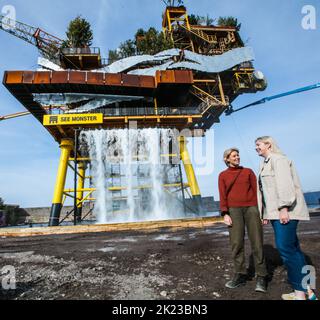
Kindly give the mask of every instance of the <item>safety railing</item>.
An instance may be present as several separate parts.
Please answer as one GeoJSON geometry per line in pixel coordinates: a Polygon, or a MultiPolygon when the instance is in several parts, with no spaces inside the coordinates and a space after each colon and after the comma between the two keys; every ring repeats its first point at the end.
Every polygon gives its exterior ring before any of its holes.
{"type": "Polygon", "coordinates": [[[91,55],[100,55],[100,48],[96,47],[88,47],[86,48],[63,48],[62,50],[62,54],[67,55],[91,55]]]}

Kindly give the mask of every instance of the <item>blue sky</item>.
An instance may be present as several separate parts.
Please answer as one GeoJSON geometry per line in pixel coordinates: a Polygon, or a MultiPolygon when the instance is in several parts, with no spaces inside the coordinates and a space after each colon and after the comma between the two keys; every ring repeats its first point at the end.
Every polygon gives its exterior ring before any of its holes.
{"type": "MultiPolygon", "coordinates": [[[[241,34],[244,41],[254,49],[256,58],[253,65],[267,76],[269,87],[262,93],[241,95],[234,103],[234,107],[240,107],[260,98],[320,82],[320,6],[317,0],[271,0],[267,1],[247,0],[184,0],[189,12],[204,15],[208,14],[213,18],[229,15],[235,16],[242,23],[241,34]],[[317,30],[304,30],[300,24],[303,16],[301,12],[303,5],[312,5],[316,8],[317,18],[317,30]]],[[[221,159],[223,150],[231,146],[236,146],[240,148],[242,164],[257,171],[260,160],[254,150],[254,140],[257,136],[270,135],[276,139],[283,150],[296,163],[304,191],[320,190],[320,171],[318,167],[320,160],[320,146],[319,124],[320,114],[319,89],[273,101],[261,106],[251,108],[228,117],[222,115],[221,123],[214,126],[214,142],[210,149],[214,162],[214,173],[198,177],[202,195],[213,195],[218,199],[217,186],[217,176],[225,167],[221,159]]],[[[112,0],[70,1],[58,0],[54,1],[40,0],[0,1],[0,10],[5,5],[12,5],[16,8],[17,19],[34,26],[38,26],[62,39],[69,21],[80,14],[91,22],[95,36],[94,45],[101,47],[103,55],[107,57],[108,50],[117,48],[120,42],[132,37],[138,28],[161,27],[161,16],[164,6],[161,0],[112,0]]],[[[25,207],[50,206],[59,156],[59,147],[38,121],[29,116],[0,122],[0,196],[8,203],[18,204],[25,207]]],[[[0,70],[1,78],[5,70],[31,70],[36,68],[38,54],[36,48],[0,31],[0,70]]],[[[9,93],[4,87],[0,85],[0,116],[25,110],[9,93]]]]}

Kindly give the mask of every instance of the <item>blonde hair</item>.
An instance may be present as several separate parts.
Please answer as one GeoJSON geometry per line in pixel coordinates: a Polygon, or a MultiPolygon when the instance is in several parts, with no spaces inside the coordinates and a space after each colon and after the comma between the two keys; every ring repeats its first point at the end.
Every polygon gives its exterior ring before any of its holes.
{"type": "Polygon", "coordinates": [[[270,136],[261,136],[263,137],[259,137],[254,141],[256,142],[260,141],[266,144],[269,144],[270,146],[270,150],[272,153],[284,155],[284,154],[279,147],[275,140],[270,136]]]}
{"type": "Polygon", "coordinates": [[[227,160],[231,154],[233,151],[234,153],[234,151],[239,153],[239,149],[234,147],[232,148],[230,148],[224,151],[223,158],[224,163],[225,161],[226,166],[229,166],[229,162],[227,160]]]}

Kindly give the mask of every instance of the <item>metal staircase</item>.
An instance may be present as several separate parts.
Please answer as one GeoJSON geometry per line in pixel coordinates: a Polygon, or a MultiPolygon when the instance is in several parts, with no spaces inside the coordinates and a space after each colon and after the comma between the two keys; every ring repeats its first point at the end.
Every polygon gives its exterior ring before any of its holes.
{"type": "Polygon", "coordinates": [[[192,87],[191,93],[195,96],[202,101],[198,108],[199,113],[203,114],[213,107],[226,107],[229,105],[229,101],[228,97],[224,96],[223,98],[220,96],[213,96],[200,88],[194,85],[192,87]]]}
{"type": "Polygon", "coordinates": [[[179,24],[179,27],[181,27],[187,31],[195,35],[199,38],[200,38],[210,44],[215,44],[219,41],[217,41],[217,37],[214,35],[209,35],[202,30],[194,27],[192,26],[191,25],[189,29],[185,24],[179,24]]]}

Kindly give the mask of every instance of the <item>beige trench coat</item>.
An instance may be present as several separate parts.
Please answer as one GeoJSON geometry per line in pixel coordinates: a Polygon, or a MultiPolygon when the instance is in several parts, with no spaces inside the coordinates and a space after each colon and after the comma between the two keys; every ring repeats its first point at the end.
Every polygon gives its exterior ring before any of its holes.
{"type": "Polygon", "coordinates": [[[275,220],[279,220],[279,209],[283,207],[289,207],[288,211],[290,219],[295,220],[310,220],[309,213],[304,197],[299,179],[297,173],[291,160],[289,160],[286,156],[278,154],[271,154],[269,158],[262,162],[260,166],[259,178],[261,179],[262,193],[258,185],[258,204],[262,219],[275,220]]]}

